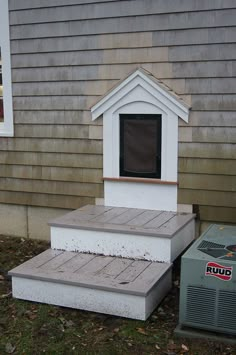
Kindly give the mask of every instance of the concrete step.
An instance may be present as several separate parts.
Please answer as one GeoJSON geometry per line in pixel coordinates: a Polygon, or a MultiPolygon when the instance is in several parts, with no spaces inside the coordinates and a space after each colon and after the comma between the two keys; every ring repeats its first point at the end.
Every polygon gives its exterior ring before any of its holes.
{"type": "Polygon", "coordinates": [[[173,262],[182,251],[193,241],[195,234],[195,215],[191,214],[128,208],[101,206],[92,206],[88,205],[49,222],[51,230],[51,248],[61,250],[85,252],[139,259],[166,262],[173,262]]]}
{"type": "Polygon", "coordinates": [[[26,300],[103,313],[136,319],[145,320],[152,312],[171,288],[171,264],[154,262],[117,257],[105,256],[83,253],[69,252],[50,249],[10,271],[12,277],[13,297],[26,300]]]}

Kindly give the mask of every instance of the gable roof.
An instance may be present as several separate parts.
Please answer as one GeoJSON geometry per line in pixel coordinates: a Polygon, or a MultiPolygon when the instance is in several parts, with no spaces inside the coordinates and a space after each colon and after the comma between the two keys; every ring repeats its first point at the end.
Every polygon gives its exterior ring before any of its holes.
{"type": "Polygon", "coordinates": [[[110,90],[103,96],[99,100],[96,104],[92,106],[91,110],[92,116],[93,121],[100,116],[105,112],[121,98],[119,97],[126,95],[130,90],[130,85],[135,79],[139,78],[139,85],[143,86],[146,82],[148,85],[152,95],[156,97],[161,101],[164,101],[169,103],[168,107],[173,111],[181,118],[186,122],[188,122],[188,117],[190,106],[180,97],[166,85],[147,71],[142,68],[138,68],[127,76],[126,78],[121,80],[110,90]]]}

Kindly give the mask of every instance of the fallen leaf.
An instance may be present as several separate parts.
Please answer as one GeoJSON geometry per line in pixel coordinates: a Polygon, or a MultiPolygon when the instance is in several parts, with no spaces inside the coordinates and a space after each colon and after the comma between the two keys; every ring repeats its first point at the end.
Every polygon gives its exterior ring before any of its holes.
{"type": "Polygon", "coordinates": [[[35,314],[31,314],[30,316],[27,317],[31,320],[33,320],[37,318],[37,314],[33,313],[35,314]]]}
{"type": "Polygon", "coordinates": [[[142,328],[138,328],[136,329],[138,333],[145,335],[148,335],[146,331],[142,328]]]}
{"type": "Polygon", "coordinates": [[[176,350],[176,345],[173,340],[170,340],[168,346],[168,350],[176,350]]]}
{"type": "Polygon", "coordinates": [[[183,352],[188,352],[189,350],[189,348],[185,345],[183,343],[181,347],[183,352]]]}
{"type": "Polygon", "coordinates": [[[7,297],[11,296],[12,292],[7,293],[9,294],[4,294],[0,295],[0,299],[9,298],[7,297]]]}
{"type": "Polygon", "coordinates": [[[158,345],[157,343],[155,346],[155,348],[158,350],[162,349],[158,346],[158,345]]]}
{"type": "Polygon", "coordinates": [[[7,343],[5,347],[5,349],[6,353],[11,354],[13,354],[16,348],[16,347],[11,344],[12,343],[7,343]]]}
{"type": "Polygon", "coordinates": [[[26,311],[25,313],[27,317],[29,320],[33,320],[37,318],[37,314],[34,312],[30,311],[26,311]]]}
{"type": "Polygon", "coordinates": [[[119,328],[115,328],[113,331],[116,333],[118,333],[120,329],[119,328]]]}

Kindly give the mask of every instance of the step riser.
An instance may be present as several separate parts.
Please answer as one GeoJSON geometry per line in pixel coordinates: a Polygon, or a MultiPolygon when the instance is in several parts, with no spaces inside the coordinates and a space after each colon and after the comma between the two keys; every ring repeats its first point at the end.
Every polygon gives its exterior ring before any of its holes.
{"type": "Polygon", "coordinates": [[[195,232],[195,226],[194,221],[191,221],[172,238],[162,237],[157,237],[145,236],[121,233],[112,233],[100,231],[77,229],[51,226],[51,248],[56,249],[70,251],[75,251],[123,257],[148,260],[152,261],[169,262],[173,262],[184,249],[191,243],[194,238],[195,232]]]}
{"type": "Polygon", "coordinates": [[[188,247],[190,243],[192,243],[195,237],[195,221],[193,220],[189,222],[187,226],[186,226],[171,239],[171,257],[170,259],[172,263],[187,247],[188,247]]]}
{"type": "Polygon", "coordinates": [[[137,295],[109,292],[104,290],[94,289],[52,282],[31,279],[16,277],[12,277],[13,297],[25,300],[56,305],[66,307],[96,312],[136,319],[142,320],[146,320],[152,312],[171,288],[171,268],[145,298],[137,295]]]}
{"type": "Polygon", "coordinates": [[[143,259],[145,260],[170,262],[171,252],[171,240],[167,238],[163,238],[126,234],[84,230],[73,229],[69,228],[51,227],[51,248],[56,249],[70,251],[75,251],[98,254],[114,256],[119,256],[127,258],[143,259]]]}

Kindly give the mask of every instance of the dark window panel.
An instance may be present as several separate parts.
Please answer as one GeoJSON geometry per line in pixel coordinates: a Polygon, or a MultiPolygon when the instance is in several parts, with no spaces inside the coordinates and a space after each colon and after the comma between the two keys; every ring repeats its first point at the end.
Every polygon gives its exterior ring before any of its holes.
{"type": "Polygon", "coordinates": [[[120,175],[123,176],[150,178],[161,178],[161,115],[120,115],[120,175]]]}

